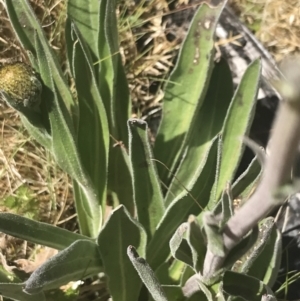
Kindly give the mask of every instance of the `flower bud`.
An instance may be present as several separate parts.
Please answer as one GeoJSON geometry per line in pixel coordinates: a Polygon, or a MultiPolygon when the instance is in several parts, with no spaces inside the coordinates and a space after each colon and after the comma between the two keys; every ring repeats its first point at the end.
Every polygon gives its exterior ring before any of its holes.
{"type": "Polygon", "coordinates": [[[21,62],[14,62],[16,63],[6,64],[0,67],[0,92],[5,99],[12,107],[17,108],[37,108],[40,103],[40,98],[42,89],[42,85],[37,73],[33,69],[33,68],[26,64],[21,62]]]}

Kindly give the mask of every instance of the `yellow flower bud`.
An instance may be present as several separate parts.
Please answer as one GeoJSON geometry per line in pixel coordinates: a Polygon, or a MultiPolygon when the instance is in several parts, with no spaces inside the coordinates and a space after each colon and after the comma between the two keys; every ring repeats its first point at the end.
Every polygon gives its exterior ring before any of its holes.
{"type": "Polygon", "coordinates": [[[21,62],[14,62],[16,63],[6,64],[0,67],[0,92],[4,97],[7,102],[13,107],[18,107],[37,108],[40,103],[40,98],[42,89],[42,85],[39,78],[37,74],[33,69],[33,68],[26,64],[21,62]]]}

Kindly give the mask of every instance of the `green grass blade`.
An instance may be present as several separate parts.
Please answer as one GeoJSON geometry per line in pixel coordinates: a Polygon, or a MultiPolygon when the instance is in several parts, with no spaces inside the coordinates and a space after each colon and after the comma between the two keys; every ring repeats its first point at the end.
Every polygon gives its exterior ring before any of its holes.
{"type": "Polygon", "coordinates": [[[35,221],[18,215],[2,212],[4,213],[0,213],[0,231],[9,235],[38,244],[47,246],[56,249],[61,250],[67,247],[75,241],[79,239],[88,239],[85,236],[75,233],[66,230],[58,227],[53,226],[53,225],[35,221]]]}
{"type": "Polygon", "coordinates": [[[78,213],[78,219],[82,233],[91,237],[95,237],[98,235],[102,221],[102,215],[97,193],[93,186],[82,165],[79,157],[74,131],[71,120],[62,97],[53,79],[52,69],[44,48],[38,36],[36,36],[36,47],[39,66],[40,70],[40,74],[45,86],[45,90],[43,93],[47,104],[53,142],[52,145],[52,152],[59,166],[70,175],[73,179],[77,181],[85,196],[82,200],[76,200],[76,202],[80,202],[84,210],[80,216],[78,213]]]}
{"type": "Polygon", "coordinates": [[[125,207],[121,205],[112,212],[108,221],[107,221],[99,235],[98,240],[99,248],[106,274],[108,277],[108,286],[113,300],[124,301],[130,300],[134,301],[138,300],[138,298],[142,283],[140,279],[126,254],[128,245],[132,245],[136,247],[141,255],[145,255],[146,240],[147,240],[145,231],[142,228],[136,221],[131,218],[125,207]]]}
{"type": "MultiPolygon", "coordinates": [[[[177,63],[173,71],[165,88],[165,95],[163,103],[163,116],[155,144],[154,154],[156,158],[165,164],[173,172],[178,163],[179,157],[182,151],[188,129],[190,128],[202,105],[208,87],[209,81],[213,67],[214,49],[214,35],[217,22],[224,5],[224,2],[217,7],[212,8],[205,4],[201,5],[196,13],[190,26],[188,33],[180,51],[177,63]]],[[[169,171],[162,166],[158,166],[158,172],[163,183],[168,184],[168,175],[169,171]]]]}
{"type": "Polygon", "coordinates": [[[242,139],[243,136],[247,135],[251,125],[254,116],[256,99],[261,71],[261,64],[260,60],[256,60],[248,67],[238,87],[228,111],[222,132],[222,151],[220,168],[215,188],[216,188],[215,193],[212,194],[212,202],[217,202],[220,198],[223,191],[227,183],[231,183],[241,158],[243,152],[244,146],[242,139]]]}
{"type": "Polygon", "coordinates": [[[109,128],[105,109],[98,89],[90,54],[86,44],[75,24],[72,27],[74,41],[73,60],[73,69],[77,93],[79,108],[78,135],[77,139],[78,145],[78,149],[82,163],[96,188],[102,207],[104,213],[105,211],[107,196],[106,188],[107,186],[107,179],[109,140],[109,128]]]}
{"type": "Polygon", "coordinates": [[[144,121],[136,119],[131,119],[128,121],[129,141],[129,153],[132,171],[134,194],[134,199],[136,207],[138,220],[146,230],[149,241],[155,232],[157,226],[163,215],[165,210],[162,193],[160,187],[159,179],[157,174],[155,162],[153,160],[152,150],[148,138],[148,130],[147,123],[144,121]]]}
{"type": "Polygon", "coordinates": [[[185,146],[186,149],[184,158],[180,164],[172,181],[165,199],[166,205],[170,204],[174,200],[174,196],[179,199],[180,198],[187,194],[186,189],[190,191],[197,180],[203,168],[208,153],[216,136],[222,129],[225,118],[233,93],[233,88],[230,69],[226,61],[223,60],[215,65],[211,78],[208,90],[201,108],[196,116],[191,129],[188,130],[187,139],[185,146]]]}
{"type": "Polygon", "coordinates": [[[30,294],[35,294],[45,290],[54,289],[70,282],[71,281],[75,281],[84,277],[95,275],[103,270],[100,255],[96,243],[89,240],[78,240],[71,245],[48,260],[32,273],[25,283],[24,291],[30,294]]]}

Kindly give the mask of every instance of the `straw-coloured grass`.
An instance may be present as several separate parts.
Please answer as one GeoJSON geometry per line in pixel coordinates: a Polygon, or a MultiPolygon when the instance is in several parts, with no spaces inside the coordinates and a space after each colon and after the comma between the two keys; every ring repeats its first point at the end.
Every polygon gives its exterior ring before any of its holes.
{"type": "Polygon", "coordinates": [[[259,37],[277,61],[279,61],[291,54],[300,54],[300,2],[295,0],[286,1],[282,0],[273,0],[271,1],[267,1],[264,12],[262,26],[258,34],[259,37]]]}

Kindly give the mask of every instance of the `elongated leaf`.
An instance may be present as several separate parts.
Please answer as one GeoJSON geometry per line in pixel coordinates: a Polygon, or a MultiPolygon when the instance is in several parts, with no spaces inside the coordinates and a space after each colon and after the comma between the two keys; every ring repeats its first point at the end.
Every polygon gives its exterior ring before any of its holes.
{"type": "Polygon", "coordinates": [[[203,234],[200,226],[197,221],[194,217],[190,217],[189,220],[189,225],[187,239],[192,252],[193,266],[194,270],[198,272],[202,271],[205,256],[207,248],[206,245],[206,240],[203,234]]]}
{"type": "Polygon", "coordinates": [[[57,288],[71,281],[79,280],[101,272],[103,270],[98,247],[95,242],[87,240],[78,240],[64,250],[52,257],[36,270],[31,275],[25,283],[24,291],[30,294],[35,294],[45,290],[57,288]]]}
{"type": "Polygon", "coordinates": [[[262,221],[260,227],[260,234],[254,250],[248,254],[246,261],[241,270],[251,276],[255,277],[262,280],[265,284],[271,287],[274,283],[277,277],[279,269],[281,257],[281,235],[271,217],[262,221]]]}
{"type": "Polygon", "coordinates": [[[248,199],[251,194],[252,194],[254,189],[257,185],[261,175],[262,171],[259,163],[257,159],[255,157],[251,162],[246,170],[240,176],[235,182],[232,186],[232,193],[233,199],[240,198],[246,200],[248,199]]]}
{"type": "MultiPolygon", "coordinates": [[[[166,284],[174,284],[173,280],[170,278],[169,271],[170,264],[167,261],[160,265],[160,266],[157,270],[156,268],[155,274],[157,278],[159,283],[166,284]]],[[[176,260],[176,262],[180,262],[178,261],[176,260]]],[[[174,263],[173,261],[172,265],[174,263]]],[[[128,253],[128,250],[127,251],[128,253]]]]}
{"type": "Polygon", "coordinates": [[[48,150],[51,150],[51,146],[52,142],[51,136],[49,134],[45,129],[46,128],[39,128],[34,125],[28,120],[26,116],[22,116],[21,114],[21,119],[23,124],[26,128],[30,135],[36,139],[38,143],[39,143],[45,148],[48,150]]]}
{"type": "Polygon", "coordinates": [[[223,242],[221,229],[219,227],[217,223],[215,223],[215,218],[212,213],[208,212],[206,212],[203,217],[203,223],[206,235],[207,241],[207,249],[209,249],[213,254],[218,256],[223,257],[225,256],[225,252],[223,242]]]}
{"type": "Polygon", "coordinates": [[[145,285],[151,294],[154,300],[157,301],[168,301],[164,292],[153,271],[144,258],[140,257],[133,246],[129,246],[127,250],[127,254],[132,263],[139,275],[145,285]]]}
{"type": "Polygon", "coordinates": [[[124,300],[137,300],[138,298],[142,282],[135,270],[126,254],[128,245],[134,245],[142,256],[145,256],[146,238],[146,233],[138,223],[131,218],[124,206],[120,205],[112,213],[99,235],[98,240],[99,248],[106,274],[109,278],[108,285],[112,298],[119,301],[124,300]]]}
{"type": "Polygon", "coordinates": [[[107,180],[108,159],[109,141],[109,128],[105,109],[99,92],[89,51],[82,37],[75,24],[72,24],[72,28],[74,39],[73,60],[73,68],[78,100],[79,106],[78,137],[78,148],[82,163],[87,171],[97,191],[104,212],[107,198],[106,190],[107,180]]]}
{"type": "Polygon", "coordinates": [[[259,231],[258,226],[255,226],[249,234],[242,239],[232,250],[230,250],[228,255],[227,255],[223,265],[226,268],[231,268],[232,266],[232,270],[236,271],[238,265],[239,267],[241,260],[241,259],[253,246],[257,241],[258,235],[259,235],[259,231]]]}
{"type": "Polygon", "coordinates": [[[264,261],[269,263],[265,272],[263,280],[264,283],[271,287],[274,285],[276,280],[277,280],[280,266],[282,257],[282,236],[280,231],[277,228],[272,231],[270,241],[271,239],[270,245],[274,245],[272,251],[269,245],[264,250],[261,256],[261,258],[262,258],[266,259],[264,261]],[[265,253],[267,255],[265,258],[265,253]],[[276,235],[273,233],[276,232],[276,235]],[[270,248],[269,250],[267,249],[270,248]]]}
{"type": "Polygon", "coordinates": [[[84,37],[89,49],[92,53],[92,57],[94,58],[98,57],[98,38],[99,32],[98,34],[99,26],[99,10],[100,6],[98,1],[90,0],[83,1],[79,0],[67,0],[67,12],[68,18],[74,22],[79,30],[82,36],[84,37]]]}
{"type": "Polygon", "coordinates": [[[74,178],[78,180],[86,195],[85,210],[91,218],[81,222],[81,227],[82,231],[91,236],[97,236],[101,222],[101,214],[97,205],[98,201],[94,191],[88,184],[82,170],[74,143],[74,135],[72,127],[73,121],[70,114],[75,108],[73,99],[70,91],[63,76],[57,60],[45,37],[44,33],[27,0],[17,0],[15,1],[6,1],[7,10],[12,24],[19,37],[20,40],[24,47],[32,52],[34,57],[38,58],[38,65],[41,76],[45,86],[43,90],[41,107],[46,106],[51,124],[51,132],[53,139],[52,150],[60,166],[74,178]]]}
{"type": "Polygon", "coordinates": [[[44,95],[47,102],[49,118],[51,126],[51,132],[53,140],[52,147],[52,151],[57,162],[63,170],[67,172],[71,177],[77,181],[86,197],[79,200],[77,198],[75,202],[80,202],[80,206],[84,208],[85,214],[78,215],[81,232],[87,236],[96,237],[101,226],[101,220],[102,216],[98,196],[90,180],[82,166],[75,141],[74,129],[71,121],[65,107],[64,101],[61,97],[53,80],[53,73],[47,55],[45,56],[46,51],[41,43],[38,36],[36,36],[36,48],[40,72],[42,78],[46,88],[42,95],[44,95]]]}
{"type": "Polygon", "coordinates": [[[198,284],[201,290],[205,295],[208,301],[213,301],[213,295],[209,287],[207,287],[204,283],[203,284],[200,280],[198,284]]]}
{"type": "Polygon", "coordinates": [[[187,299],[184,300],[191,301],[206,300],[207,300],[207,298],[205,294],[201,291],[198,291],[198,292],[194,294],[190,297],[187,299]]]}
{"type": "Polygon", "coordinates": [[[118,142],[114,141],[114,145],[111,146],[109,154],[109,165],[108,184],[108,188],[112,195],[114,199],[114,204],[118,205],[123,204],[131,214],[133,217],[135,213],[135,207],[133,197],[133,192],[132,175],[130,171],[130,160],[128,152],[122,142],[118,142]]]}
{"type": "Polygon", "coordinates": [[[22,105],[16,104],[14,99],[10,97],[8,93],[5,91],[0,90],[0,95],[7,103],[7,104],[20,113],[21,119],[24,125],[31,135],[44,147],[49,150],[51,149],[51,137],[43,121],[43,117],[39,109],[40,108],[29,108],[22,105]]]}
{"type": "Polygon", "coordinates": [[[110,127],[111,141],[109,164],[109,172],[108,187],[114,196],[117,203],[125,205],[129,212],[133,214],[134,208],[132,195],[133,195],[132,185],[128,162],[128,157],[124,149],[128,150],[128,144],[127,121],[131,115],[131,103],[128,85],[121,58],[119,51],[118,32],[116,14],[116,0],[100,0],[100,7],[99,25],[98,52],[100,71],[98,78],[100,91],[106,110],[110,127]]]}
{"type": "Polygon", "coordinates": [[[128,121],[129,139],[129,153],[132,170],[134,197],[136,207],[138,220],[144,227],[150,240],[153,235],[160,220],[164,213],[164,204],[158,176],[156,170],[156,166],[154,161],[150,144],[148,138],[148,130],[147,123],[144,121],[136,119],[131,119],[128,121]]]}
{"type": "Polygon", "coordinates": [[[233,89],[230,69],[226,61],[222,60],[215,65],[210,81],[208,90],[203,103],[195,119],[196,120],[188,131],[185,147],[187,150],[183,160],[182,160],[172,181],[166,196],[166,203],[167,205],[174,200],[174,196],[180,198],[187,193],[186,190],[191,190],[203,168],[207,155],[216,136],[220,132],[221,132],[224,121],[233,93],[233,89]]]}
{"type": "MultiPolygon", "coordinates": [[[[243,256],[237,264],[237,265],[241,267],[237,270],[239,271],[248,274],[252,266],[255,265],[260,271],[260,267],[257,267],[255,264],[256,260],[258,260],[261,253],[265,247],[269,242],[270,236],[274,227],[274,218],[273,220],[272,216],[261,221],[259,225],[259,235],[254,245],[245,256],[243,256]]],[[[258,277],[259,276],[254,273],[253,273],[249,275],[258,278],[258,277]]],[[[266,268],[265,264],[269,264],[267,261],[263,266],[263,270],[267,269],[266,268]]],[[[251,270],[255,272],[255,269],[251,270]]]]}
{"type": "Polygon", "coordinates": [[[183,272],[181,276],[180,283],[183,288],[184,285],[188,280],[190,278],[194,275],[195,275],[195,271],[189,266],[186,266],[186,267],[183,272]]]}
{"type": "Polygon", "coordinates": [[[216,185],[216,192],[212,196],[212,202],[218,201],[220,199],[222,192],[225,188],[226,184],[232,181],[239,162],[242,155],[243,147],[242,137],[247,135],[249,129],[254,115],[255,104],[261,72],[261,62],[257,59],[248,67],[236,91],[232,102],[228,111],[222,132],[222,151],[220,169],[216,185]]]}
{"type": "Polygon", "coordinates": [[[30,295],[24,292],[23,289],[24,287],[24,283],[17,283],[19,284],[11,283],[0,283],[0,287],[1,295],[8,298],[12,300],[21,301],[46,301],[46,298],[43,292],[34,295],[30,295]]]}
{"type": "Polygon", "coordinates": [[[119,51],[118,32],[116,14],[116,0],[100,0],[100,13],[99,36],[98,44],[101,72],[99,76],[99,79],[101,95],[104,101],[110,123],[112,134],[116,140],[121,140],[128,147],[128,141],[126,124],[131,114],[131,106],[128,87],[126,77],[122,65],[121,57],[119,51]]]}
{"type": "Polygon", "coordinates": [[[187,231],[188,227],[188,223],[182,223],[178,228],[172,237],[169,244],[170,244],[170,248],[172,256],[177,259],[184,262],[192,267],[193,267],[192,257],[191,250],[184,237],[186,231],[187,231]]]}
{"type": "MultiPolygon", "coordinates": [[[[188,129],[192,126],[201,107],[207,90],[213,65],[214,41],[214,34],[216,25],[224,4],[224,2],[217,7],[210,7],[205,4],[199,7],[192,21],[186,38],[182,45],[176,65],[165,88],[165,95],[163,105],[163,116],[155,144],[154,154],[156,158],[165,164],[173,173],[175,167],[178,163],[179,156],[182,151],[188,129]]],[[[168,171],[164,167],[158,166],[158,172],[163,183],[168,184],[168,171]]]]}
{"type": "MultiPolygon", "coordinates": [[[[184,272],[187,266],[184,262],[178,260],[174,260],[174,261],[169,268],[168,274],[170,278],[172,281],[170,284],[174,285],[175,284],[180,284],[182,275],[184,272]]],[[[161,282],[164,284],[168,284],[167,282],[161,282]]]]}
{"type": "Polygon", "coordinates": [[[209,197],[214,181],[215,177],[216,155],[217,145],[215,142],[207,158],[203,171],[197,181],[191,193],[179,200],[174,200],[168,207],[161,221],[158,226],[153,238],[148,245],[147,250],[147,259],[150,265],[154,270],[163,262],[164,262],[170,253],[169,248],[169,241],[176,230],[181,223],[187,220],[188,216],[192,214],[197,216],[209,201],[209,197]]]}
{"type": "Polygon", "coordinates": [[[181,301],[185,300],[185,298],[183,294],[182,289],[180,286],[172,285],[162,285],[162,289],[163,289],[166,295],[168,301],[169,300],[177,301],[181,301]]]}
{"type": "Polygon", "coordinates": [[[18,215],[2,212],[4,213],[0,213],[0,231],[9,235],[38,244],[44,245],[56,249],[61,250],[67,247],[71,244],[80,239],[88,239],[85,236],[75,233],[68,231],[64,229],[53,226],[53,225],[35,221],[18,215]]]}
{"type": "Polygon", "coordinates": [[[230,295],[242,297],[244,300],[253,301],[261,301],[262,295],[270,293],[270,289],[260,280],[250,276],[243,274],[230,271],[226,271],[223,278],[223,287],[224,291],[230,295]]]}

